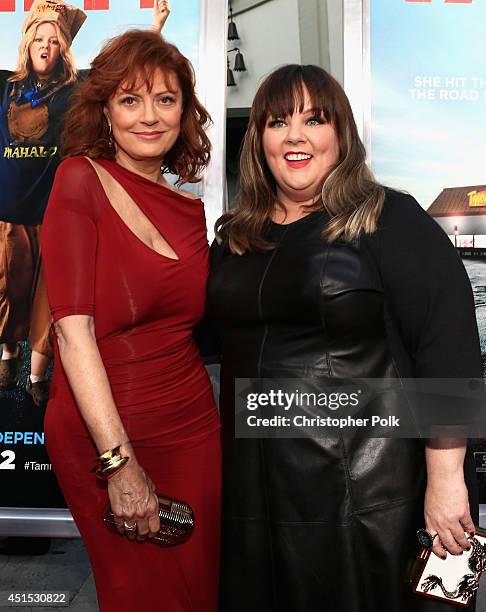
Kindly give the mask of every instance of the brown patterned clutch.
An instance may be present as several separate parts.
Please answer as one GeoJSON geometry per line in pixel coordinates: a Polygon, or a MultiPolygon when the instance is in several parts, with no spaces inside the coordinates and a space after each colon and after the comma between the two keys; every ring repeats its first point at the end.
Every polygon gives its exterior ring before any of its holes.
{"type": "MultiPolygon", "coordinates": [[[[188,540],[192,533],[195,525],[194,516],[192,509],[186,502],[162,496],[157,494],[159,505],[160,529],[156,535],[146,540],[157,544],[163,547],[175,546],[183,543],[188,540]]],[[[103,518],[105,525],[112,531],[118,533],[115,522],[115,516],[109,506],[103,518]]]]}

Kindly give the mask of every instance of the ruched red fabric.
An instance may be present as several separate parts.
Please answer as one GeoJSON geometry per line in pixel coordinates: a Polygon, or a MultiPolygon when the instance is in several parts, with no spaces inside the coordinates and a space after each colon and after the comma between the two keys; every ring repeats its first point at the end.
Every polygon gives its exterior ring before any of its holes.
{"type": "Polygon", "coordinates": [[[98,161],[122,186],[176,253],[178,260],[159,255],[134,234],[111,205],[90,162],[81,156],[64,160],[57,172],[42,230],[42,254],[51,311],[55,321],[75,313],[94,316],[96,338],[115,402],[139,461],[154,482],[158,492],[190,502],[196,517],[196,529],[188,543],[165,550],[152,543],[134,543],[105,529],[101,518],[108,504],[106,485],[98,483],[92,470],[97,454],[67,381],[56,344],[54,373],[45,422],[46,442],[53,467],[91,558],[101,612],[163,609],[168,612],[216,612],[219,542],[220,466],[219,421],[213,397],[212,388],[193,338],[193,327],[203,317],[208,261],[208,244],[202,203],[138,176],[114,162],[98,161]]]}

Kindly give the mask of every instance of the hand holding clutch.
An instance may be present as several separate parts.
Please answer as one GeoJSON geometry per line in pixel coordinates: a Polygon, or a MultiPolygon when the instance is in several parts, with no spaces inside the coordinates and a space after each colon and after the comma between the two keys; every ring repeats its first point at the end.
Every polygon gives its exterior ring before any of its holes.
{"type": "Polygon", "coordinates": [[[448,602],[460,606],[469,606],[479,586],[479,580],[486,567],[486,533],[476,527],[476,535],[467,537],[472,547],[468,551],[464,551],[462,555],[454,555],[448,554],[445,559],[439,557],[433,554],[430,547],[423,547],[415,562],[411,577],[411,587],[416,594],[448,602]]]}
{"type": "MultiPolygon", "coordinates": [[[[160,528],[159,532],[154,536],[147,539],[161,546],[166,547],[175,546],[183,543],[188,540],[191,535],[195,525],[194,516],[192,509],[186,502],[170,498],[156,494],[159,506],[160,528]]],[[[115,516],[109,506],[103,518],[105,525],[111,530],[116,533],[120,533],[117,528],[115,521],[115,516]]]]}

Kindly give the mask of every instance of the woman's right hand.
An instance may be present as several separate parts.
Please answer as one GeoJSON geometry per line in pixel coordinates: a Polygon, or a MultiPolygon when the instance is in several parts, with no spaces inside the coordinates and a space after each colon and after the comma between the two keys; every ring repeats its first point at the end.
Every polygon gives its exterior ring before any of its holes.
{"type": "Polygon", "coordinates": [[[160,34],[169,16],[170,12],[170,6],[168,0],[155,0],[153,10],[153,28],[160,34]]]}
{"type": "Polygon", "coordinates": [[[126,533],[130,539],[144,540],[156,534],[160,527],[160,520],[158,512],[158,501],[154,491],[154,485],[137,461],[131,445],[125,443],[122,447],[123,454],[131,457],[125,466],[108,480],[108,491],[111,507],[115,517],[115,522],[120,533],[126,533]],[[134,530],[127,530],[125,525],[136,526],[134,530]]]}

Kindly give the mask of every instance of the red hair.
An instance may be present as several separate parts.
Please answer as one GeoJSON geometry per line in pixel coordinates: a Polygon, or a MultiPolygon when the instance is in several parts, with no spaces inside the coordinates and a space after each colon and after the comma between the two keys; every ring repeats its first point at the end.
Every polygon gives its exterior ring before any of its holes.
{"type": "Polygon", "coordinates": [[[83,155],[93,158],[114,159],[114,149],[110,144],[109,128],[103,112],[106,103],[122,84],[124,88],[133,89],[142,81],[151,91],[155,72],[159,69],[169,76],[173,75],[177,77],[182,94],[183,104],[180,133],[174,145],[164,156],[163,171],[179,175],[179,183],[197,182],[199,173],[208,164],[210,157],[210,142],[205,131],[211,120],[209,114],[196,97],[194,72],[189,60],[182,55],[177,47],[165,41],[158,33],[142,30],[131,30],[109,41],[94,60],[87,76],[77,87],[71,99],[71,104],[67,113],[62,142],[62,152],[64,157],[83,155]]]}

